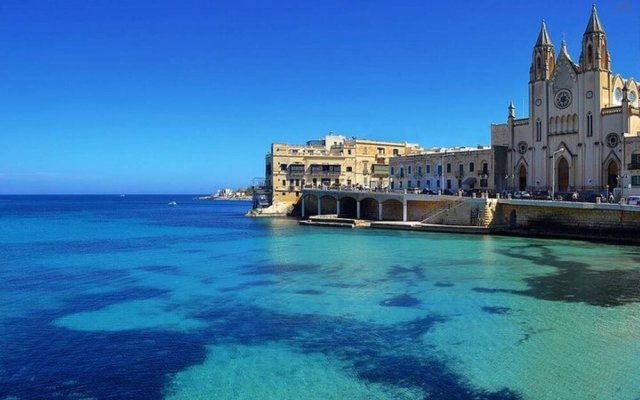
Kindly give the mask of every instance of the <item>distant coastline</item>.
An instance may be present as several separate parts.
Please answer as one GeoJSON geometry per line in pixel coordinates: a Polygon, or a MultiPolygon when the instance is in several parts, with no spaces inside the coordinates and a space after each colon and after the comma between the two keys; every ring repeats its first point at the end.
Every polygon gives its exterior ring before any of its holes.
{"type": "Polygon", "coordinates": [[[198,200],[209,201],[219,201],[223,200],[236,201],[250,201],[253,199],[249,196],[232,196],[228,197],[224,196],[217,196],[212,195],[208,196],[203,196],[195,198],[198,200]]]}

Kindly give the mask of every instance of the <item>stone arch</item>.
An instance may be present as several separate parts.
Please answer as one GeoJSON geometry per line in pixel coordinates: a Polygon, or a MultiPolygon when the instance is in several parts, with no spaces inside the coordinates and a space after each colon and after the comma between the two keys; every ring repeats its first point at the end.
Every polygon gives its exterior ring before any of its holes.
{"type": "Polygon", "coordinates": [[[627,81],[628,95],[631,96],[631,92],[635,94],[635,101],[632,102],[631,105],[637,107],[640,103],[638,99],[640,96],[638,92],[638,86],[636,82],[633,78],[629,78],[627,81]]]}
{"type": "Polygon", "coordinates": [[[310,216],[317,215],[318,196],[312,194],[308,194],[303,197],[305,211],[304,209],[304,216],[310,216]]]}
{"type": "Polygon", "coordinates": [[[329,195],[325,195],[321,197],[320,196],[321,213],[322,215],[333,214],[337,214],[337,202],[338,200],[333,196],[329,195]]]}
{"type": "Polygon", "coordinates": [[[557,167],[557,191],[561,192],[565,192],[569,190],[570,182],[570,174],[569,169],[570,171],[569,163],[565,157],[563,156],[558,158],[557,167]]]}
{"type": "Polygon", "coordinates": [[[401,201],[394,199],[390,199],[383,201],[383,211],[382,220],[400,221],[404,220],[403,219],[403,205],[401,201]]]}
{"type": "Polygon", "coordinates": [[[521,191],[526,190],[527,186],[527,167],[525,163],[521,162],[517,170],[518,181],[518,189],[521,191]]]}
{"type": "Polygon", "coordinates": [[[602,69],[608,70],[609,68],[609,61],[607,49],[605,44],[603,43],[601,47],[601,55],[602,65],[602,69]]]}
{"type": "Polygon", "coordinates": [[[554,117],[550,117],[549,120],[549,132],[551,133],[555,133],[555,121],[554,117]]]}
{"type": "Polygon", "coordinates": [[[560,133],[564,133],[567,132],[567,122],[565,117],[564,114],[561,118],[560,127],[560,133]]]}
{"type": "Polygon", "coordinates": [[[608,189],[610,191],[619,186],[618,180],[620,175],[621,168],[621,164],[620,160],[612,150],[606,159],[603,165],[604,170],[603,173],[603,187],[608,189]]]}
{"type": "Polygon", "coordinates": [[[616,75],[613,79],[613,90],[611,93],[611,105],[616,106],[620,105],[621,103],[622,102],[617,99],[616,98],[616,94],[615,94],[617,90],[622,90],[624,83],[622,78],[620,74],[616,74],[616,75]]]}
{"type": "Polygon", "coordinates": [[[578,132],[578,118],[577,114],[573,114],[573,121],[572,128],[572,132],[578,132]]]}
{"type": "Polygon", "coordinates": [[[379,218],[378,211],[379,213],[379,203],[376,199],[372,198],[366,198],[361,201],[361,219],[374,220],[378,220],[379,218]]]}
{"type": "Polygon", "coordinates": [[[355,198],[349,196],[345,196],[339,199],[340,207],[340,212],[339,217],[350,218],[354,219],[357,218],[357,202],[355,198]]]}
{"type": "Polygon", "coordinates": [[[592,68],[593,64],[593,50],[591,42],[590,41],[587,47],[587,68],[592,68]]]}

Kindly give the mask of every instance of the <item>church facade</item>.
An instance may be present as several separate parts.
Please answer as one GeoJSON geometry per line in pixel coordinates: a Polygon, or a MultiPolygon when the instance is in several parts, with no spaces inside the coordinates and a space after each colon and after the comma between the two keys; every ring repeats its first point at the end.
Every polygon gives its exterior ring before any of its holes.
{"type": "Polygon", "coordinates": [[[581,53],[577,64],[568,53],[564,39],[557,56],[544,21],[533,49],[529,85],[528,118],[517,119],[514,104],[509,105],[507,123],[491,125],[491,147],[506,147],[504,169],[500,174],[504,181],[497,185],[507,190],[553,190],[557,192],[576,191],[610,191],[618,195],[640,194],[640,100],[638,83],[632,78],[626,79],[612,72],[612,60],[608,50],[607,38],[594,5],[582,39],[581,53]]]}

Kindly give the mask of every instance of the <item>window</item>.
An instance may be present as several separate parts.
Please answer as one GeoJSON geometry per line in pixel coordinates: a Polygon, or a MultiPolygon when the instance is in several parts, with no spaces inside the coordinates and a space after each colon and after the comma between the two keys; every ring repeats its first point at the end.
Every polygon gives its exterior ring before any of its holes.
{"type": "Polygon", "coordinates": [[[294,185],[294,179],[290,179],[289,182],[291,187],[295,186],[294,185]]]}
{"type": "Polygon", "coordinates": [[[394,189],[395,184],[396,183],[392,181],[391,184],[391,189],[394,189]]]}
{"type": "Polygon", "coordinates": [[[437,188],[440,188],[441,186],[441,181],[439,180],[437,180],[437,188]]]}
{"type": "Polygon", "coordinates": [[[417,171],[419,175],[422,175],[422,167],[420,166],[418,166],[418,171],[417,171]]]}
{"type": "Polygon", "coordinates": [[[411,188],[412,186],[412,181],[410,180],[408,180],[407,185],[408,188],[411,188]]]}
{"type": "Polygon", "coordinates": [[[390,175],[394,175],[394,167],[390,167],[390,175]]]}
{"type": "Polygon", "coordinates": [[[488,185],[488,180],[486,179],[481,179],[480,182],[480,186],[483,187],[487,187],[488,185]]]}
{"type": "Polygon", "coordinates": [[[412,168],[413,167],[409,166],[407,168],[407,173],[410,174],[412,173],[412,168]]]}
{"type": "Polygon", "coordinates": [[[442,175],[442,165],[438,165],[437,167],[437,171],[438,175],[442,175]]]}
{"type": "Polygon", "coordinates": [[[540,119],[537,119],[536,122],[536,141],[538,141],[538,142],[542,140],[542,127],[540,119]]]}
{"type": "Polygon", "coordinates": [[[348,166],[347,168],[346,166],[346,172],[352,172],[352,167],[348,166]]]}
{"type": "Polygon", "coordinates": [[[419,180],[417,181],[416,182],[416,187],[420,188],[421,186],[421,181],[419,180]]]}
{"type": "Polygon", "coordinates": [[[634,164],[640,164],[640,153],[636,153],[631,155],[631,163],[634,164]]]}
{"type": "Polygon", "coordinates": [[[451,189],[452,185],[451,186],[451,181],[449,178],[447,181],[447,189],[451,189]]]}
{"type": "Polygon", "coordinates": [[[393,149],[393,155],[396,156],[399,154],[399,150],[397,149],[393,149]]]}
{"type": "Polygon", "coordinates": [[[426,167],[426,172],[428,175],[431,171],[431,169],[429,164],[427,164],[426,167]]]}
{"type": "Polygon", "coordinates": [[[593,116],[591,112],[590,111],[587,115],[587,137],[589,137],[593,136],[593,116]]]}
{"type": "Polygon", "coordinates": [[[402,166],[400,169],[400,177],[404,177],[404,169],[402,166]]]}
{"type": "Polygon", "coordinates": [[[285,164],[280,164],[280,169],[281,171],[285,171],[287,170],[287,166],[289,165],[285,164]]]}
{"type": "Polygon", "coordinates": [[[451,173],[451,164],[449,163],[448,162],[446,167],[447,169],[447,173],[451,173]]]}
{"type": "Polygon", "coordinates": [[[286,180],[283,179],[282,182],[282,186],[286,186],[286,180]]]}
{"type": "Polygon", "coordinates": [[[351,155],[352,154],[352,150],[350,149],[348,149],[348,154],[351,155]]]}
{"type": "Polygon", "coordinates": [[[385,153],[385,148],[379,147],[381,148],[377,148],[377,151],[379,155],[384,155],[385,153]]]}
{"type": "Polygon", "coordinates": [[[347,179],[347,186],[351,186],[352,184],[352,183],[351,179],[347,179]]]}
{"type": "Polygon", "coordinates": [[[469,170],[470,172],[474,172],[474,164],[475,163],[471,162],[469,164],[469,170]]]}
{"type": "Polygon", "coordinates": [[[300,181],[301,180],[297,179],[295,181],[295,186],[299,187],[300,185],[300,181]]]}
{"type": "Polygon", "coordinates": [[[402,189],[403,187],[403,182],[401,181],[399,181],[399,188],[402,189]]]}
{"type": "Polygon", "coordinates": [[[463,164],[459,164],[459,175],[460,177],[464,176],[464,166],[463,164]]]}
{"type": "Polygon", "coordinates": [[[631,176],[631,183],[632,187],[640,187],[640,175],[635,175],[631,176]]]}
{"type": "Polygon", "coordinates": [[[432,187],[431,186],[430,180],[427,180],[426,182],[426,186],[428,187],[432,187]]]}
{"type": "Polygon", "coordinates": [[[460,179],[458,179],[458,188],[461,188],[462,186],[462,180],[460,179]]]}
{"type": "Polygon", "coordinates": [[[488,175],[488,163],[484,162],[482,164],[482,174],[487,175],[488,175]]]}

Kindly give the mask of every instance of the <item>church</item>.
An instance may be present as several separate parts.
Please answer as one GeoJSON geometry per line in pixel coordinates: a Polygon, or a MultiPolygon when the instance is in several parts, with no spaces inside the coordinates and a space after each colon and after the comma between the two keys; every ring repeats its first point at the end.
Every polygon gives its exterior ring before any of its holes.
{"type": "Polygon", "coordinates": [[[536,190],[612,192],[617,196],[640,195],[640,108],[637,82],[632,78],[626,79],[612,72],[612,59],[608,50],[607,37],[594,5],[583,35],[579,60],[576,64],[568,53],[564,39],[557,54],[543,21],[532,53],[529,84],[528,118],[517,119],[514,104],[509,104],[507,123],[491,125],[491,143],[494,148],[506,148],[503,169],[497,174],[502,181],[497,186],[507,190],[536,190]]]}

